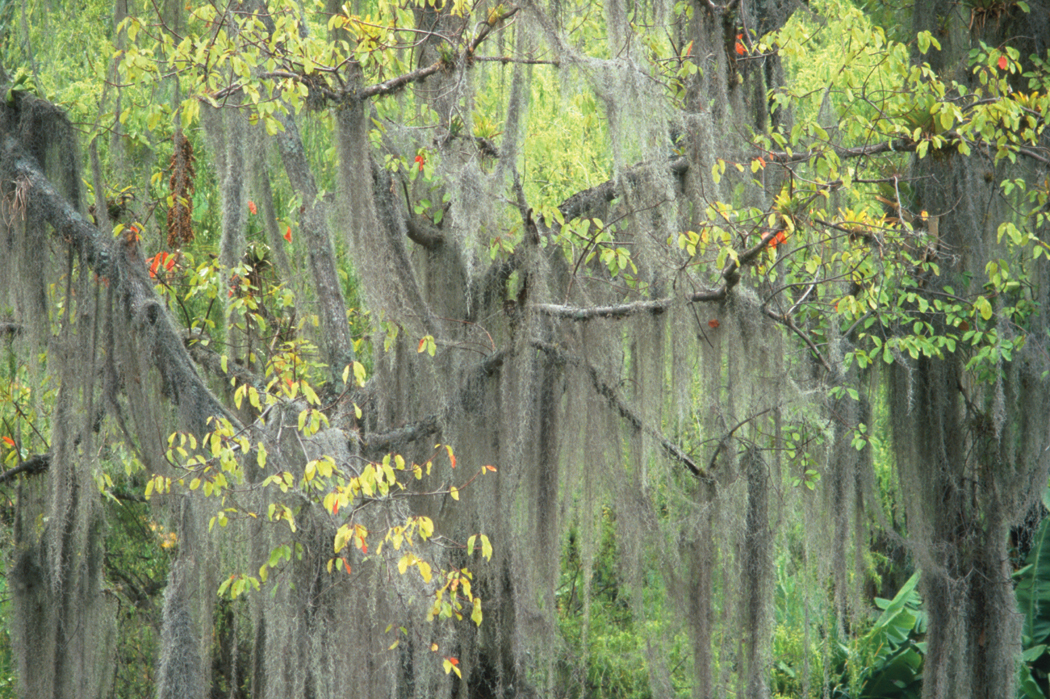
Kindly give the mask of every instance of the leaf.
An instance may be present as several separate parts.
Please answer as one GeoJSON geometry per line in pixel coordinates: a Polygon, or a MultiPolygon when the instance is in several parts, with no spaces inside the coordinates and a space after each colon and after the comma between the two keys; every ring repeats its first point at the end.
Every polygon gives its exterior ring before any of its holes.
{"type": "Polygon", "coordinates": [[[479,627],[482,621],[481,597],[475,597],[473,601],[473,610],[471,616],[471,620],[479,627]]]}
{"type": "Polygon", "coordinates": [[[1005,55],[999,58],[998,63],[998,67],[1002,70],[1006,70],[1008,66],[1008,61],[1005,55]]]}
{"type": "Polygon", "coordinates": [[[987,321],[992,317],[993,312],[990,303],[986,297],[980,296],[974,302],[974,306],[976,310],[978,310],[982,318],[987,321]]]}
{"type": "Polygon", "coordinates": [[[284,239],[289,243],[293,242],[292,241],[292,231],[290,226],[288,226],[284,235],[284,239]]]}
{"type": "Polygon", "coordinates": [[[248,207],[252,215],[256,215],[257,213],[257,209],[256,205],[253,201],[249,201],[248,203],[248,207]]]}
{"type": "Polygon", "coordinates": [[[1014,576],[1020,578],[1015,590],[1019,609],[1024,616],[1023,632],[1034,644],[1043,643],[1050,639],[1050,518],[1044,518],[1033,538],[1032,547],[1025,561],[1026,566],[1014,576]]]}
{"type": "Polygon", "coordinates": [[[455,500],[459,501],[459,493],[457,488],[453,486],[451,486],[449,492],[450,496],[455,500]]]}
{"type": "Polygon", "coordinates": [[[456,466],[456,458],[450,445],[445,446],[450,460],[451,466],[454,469],[456,466]]]}
{"type": "Polygon", "coordinates": [[[15,443],[13,439],[12,438],[8,436],[4,436],[3,441],[10,447],[15,447],[15,443]]]}

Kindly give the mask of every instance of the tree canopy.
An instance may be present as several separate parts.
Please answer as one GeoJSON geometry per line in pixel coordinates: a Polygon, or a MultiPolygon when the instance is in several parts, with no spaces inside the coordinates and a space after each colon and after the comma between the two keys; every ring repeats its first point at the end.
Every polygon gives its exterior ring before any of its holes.
{"type": "Polygon", "coordinates": [[[677,3],[243,0],[211,3],[27,0],[0,6],[0,291],[0,448],[3,521],[7,692],[21,697],[751,697],[1045,697],[1050,690],[1050,537],[1043,522],[1050,465],[1050,171],[1050,5],[1016,1],[681,0],[677,3]]]}

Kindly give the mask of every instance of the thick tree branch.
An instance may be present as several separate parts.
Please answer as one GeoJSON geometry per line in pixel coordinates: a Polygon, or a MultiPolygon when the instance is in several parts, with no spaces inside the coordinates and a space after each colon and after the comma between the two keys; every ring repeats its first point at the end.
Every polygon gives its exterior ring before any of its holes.
{"type": "Polygon", "coordinates": [[[386,452],[400,445],[412,442],[434,434],[440,429],[438,418],[435,414],[418,421],[383,433],[372,433],[362,437],[362,443],[369,454],[376,454],[386,452]]]}
{"type": "Polygon", "coordinates": [[[13,135],[5,135],[2,157],[3,175],[9,182],[19,182],[26,193],[26,204],[54,229],[55,235],[79,252],[86,263],[105,283],[116,284],[118,301],[141,348],[162,378],[174,403],[180,407],[187,428],[203,432],[208,416],[222,416],[237,424],[237,420],[208,389],[194,369],[193,363],[150,281],[135,239],[130,237],[114,242],[92,225],[60,194],[43,174],[34,160],[23,153],[21,143],[13,135]]]}
{"type": "Polygon", "coordinates": [[[414,242],[428,249],[435,249],[444,244],[444,236],[439,230],[427,224],[417,220],[410,215],[405,215],[405,222],[408,238],[414,242]]]}
{"type": "Polygon", "coordinates": [[[31,456],[16,467],[6,471],[0,474],[0,484],[6,483],[14,479],[19,475],[24,474],[28,476],[39,475],[48,469],[50,465],[50,453],[44,453],[31,456]]]}
{"type": "MultiPolygon", "coordinates": [[[[362,436],[360,440],[368,456],[377,456],[398,446],[427,437],[438,432],[441,426],[441,415],[433,414],[420,420],[386,432],[370,433],[362,436]]],[[[497,351],[488,356],[475,368],[465,384],[460,390],[457,400],[462,404],[473,389],[471,384],[475,380],[489,376],[502,366],[505,356],[505,351],[497,351]]]]}
{"type": "MultiPolygon", "coordinates": [[[[610,202],[622,194],[621,187],[622,182],[635,184],[646,175],[650,166],[645,163],[641,163],[622,172],[619,178],[610,179],[599,185],[576,193],[568,198],[559,205],[559,209],[565,221],[570,221],[585,215],[597,206],[610,202]]],[[[689,168],[689,162],[683,157],[678,157],[668,162],[668,166],[672,174],[683,175],[689,168]]]]}

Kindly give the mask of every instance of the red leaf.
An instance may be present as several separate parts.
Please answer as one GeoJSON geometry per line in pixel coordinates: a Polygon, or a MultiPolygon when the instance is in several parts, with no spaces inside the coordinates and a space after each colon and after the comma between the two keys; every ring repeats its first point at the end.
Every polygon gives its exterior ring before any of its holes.
{"type": "Polygon", "coordinates": [[[248,207],[250,211],[253,215],[257,214],[257,209],[256,205],[253,201],[249,201],[248,203],[248,207]]]}
{"type": "Polygon", "coordinates": [[[998,67],[1003,70],[1006,70],[1008,66],[1008,62],[1006,56],[1001,56],[998,61],[998,67]]]}
{"type": "Polygon", "coordinates": [[[743,39],[743,34],[738,34],[736,38],[735,46],[735,50],[738,55],[743,55],[746,53],[746,49],[742,41],[743,39]]]}
{"type": "Polygon", "coordinates": [[[151,277],[155,277],[158,268],[161,261],[161,254],[159,253],[152,258],[152,262],[149,269],[149,273],[151,277]]]}
{"type": "Polygon", "coordinates": [[[15,447],[15,443],[13,439],[8,436],[4,436],[3,441],[11,447],[15,447]]]}
{"type": "Polygon", "coordinates": [[[424,350],[425,345],[426,341],[425,337],[419,341],[418,349],[417,347],[417,353],[422,353],[424,350]]]}
{"type": "Polygon", "coordinates": [[[165,259],[164,266],[167,271],[171,270],[175,264],[176,260],[176,255],[167,255],[167,253],[163,253],[165,254],[165,259]]]}
{"type": "Polygon", "coordinates": [[[425,159],[424,155],[420,154],[415,157],[414,161],[418,164],[418,169],[420,172],[424,169],[425,159]]]}
{"type": "Polygon", "coordinates": [[[346,558],[341,558],[342,561],[347,574],[350,575],[351,573],[351,568],[346,558]]]}
{"type": "Polygon", "coordinates": [[[720,324],[718,320],[716,319],[712,319],[708,321],[708,323],[709,327],[713,329],[718,328],[720,324]]]}
{"type": "Polygon", "coordinates": [[[292,242],[292,232],[290,226],[288,226],[285,234],[284,237],[285,240],[290,243],[292,242]]]}
{"type": "Polygon", "coordinates": [[[456,666],[459,664],[459,660],[457,658],[453,657],[448,657],[447,660],[449,661],[451,665],[456,666]]]}

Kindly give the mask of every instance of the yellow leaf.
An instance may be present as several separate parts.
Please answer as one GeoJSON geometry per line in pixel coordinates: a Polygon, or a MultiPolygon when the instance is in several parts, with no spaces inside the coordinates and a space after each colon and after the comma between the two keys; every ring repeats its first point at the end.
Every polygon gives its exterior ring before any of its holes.
{"type": "Polygon", "coordinates": [[[491,560],[493,552],[492,546],[487,536],[483,534],[480,537],[482,544],[482,553],[483,557],[487,560],[491,560]]]}
{"type": "Polygon", "coordinates": [[[454,487],[450,487],[450,494],[453,499],[458,501],[459,499],[458,489],[457,488],[453,486],[454,487]]]}
{"type": "Polygon", "coordinates": [[[473,610],[471,616],[471,620],[479,627],[482,621],[482,616],[481,601],[480,597],[475,597],[473,601],[473,610]]]}

